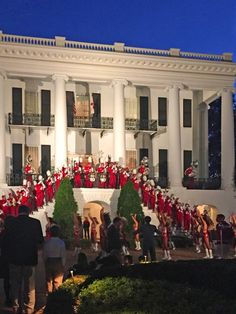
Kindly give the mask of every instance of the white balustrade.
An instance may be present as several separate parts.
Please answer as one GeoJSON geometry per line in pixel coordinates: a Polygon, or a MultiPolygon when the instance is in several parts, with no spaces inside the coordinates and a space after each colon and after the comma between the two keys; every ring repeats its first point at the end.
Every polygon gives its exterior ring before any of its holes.
{"type": "MultiPolygon", "coordinates": [[[[118,51],[126,53],[135,54],[149,55],[158,56],[172,56],[173,48],[169,50],[152,49],[148,48],[129,47],[122,44],[122,50],[116,50],[117,42],[113,45],[82,42],[65,40],[65,45],[62,47],[77,49],[85,49],[92,50],[113,52],[118,51]]],[[[56,39],[40,38],[16,35],[4,34],[0,30],[0,43],[7,43],[22,44],[44,46],[56,46],[56,39]]],[[[225,53],[221,55],[217,54],[194,53],[192,52],[182,52],[178,49],[173,49],[178,50],[178,54],[174,56],[185,58],[205,60],[214,61],[232,61],[232,54],[228,53],[225,53]]]]}

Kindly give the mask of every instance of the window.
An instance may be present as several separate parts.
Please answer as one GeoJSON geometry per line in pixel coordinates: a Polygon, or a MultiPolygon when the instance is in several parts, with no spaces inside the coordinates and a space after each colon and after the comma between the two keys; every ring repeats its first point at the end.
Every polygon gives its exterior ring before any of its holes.
{"type": "Polygon", "coordinates": [[[139,164],[141,164],[142,159],[145,157],[149,158],[147,157],[149,157],[148,150],[147,148],[143,148],[139,150],[139,164]]]}
{"type": "Polygon", "coordinates": [[[190,150],[184,150],[183,163],[183,174],[187,168],[190,167],[190,166],[192,162],[192,151],[190,150]]]}
{"type": "Polygon", "coordinates": [[[50,121],[51,111],[51,94],[50,90],[41,90],[41,125],[44,126],[49,126],[51,125],[50,121]]]}
{"type": "Polygon", "coordinates": [[[148,130],[149,120],[148,122],[149,117],[148,102],[148,97],[144,96],[141,96],[140,99],[140,130],[148,130]]]}
{"type": "Polygon", "coordinates": [[[74,92],[72,91],[66,91],[66,96],[67,112],[67,126],[69,127],[73,127],[74,125],[74,107],[75,103],[74,96],[74,92]]]}
{"type": "Polygon", "coordinates": [[[22,89],[20,88],[12,88],[12,110],[13,124],[16,124],[21,125],[23,121],[22,120],[22,89]]]}
{"type": "Polygon", "coordinates": [[[183,99],[183,127],[192,127],[192,100],[190,99],[183,99]]]}
{"type": "Polygon", "coordinates": [[[167,126],[167,98],[162,97],[158,97],[158,125],[161,126],[167,126]]]}
{"type": "Polygon", "coordinates": [[[49,145],[41,145],[41,172],[44,176],[46,173],[46,171],[51,169],[51,146],[49,145]]]}
{"type": "Polygon", "coordinates": [[[159,185],[163,188],[168,187],[168,150],[166,149],[159,149],[159,170],[158,185],[159,185]]]}

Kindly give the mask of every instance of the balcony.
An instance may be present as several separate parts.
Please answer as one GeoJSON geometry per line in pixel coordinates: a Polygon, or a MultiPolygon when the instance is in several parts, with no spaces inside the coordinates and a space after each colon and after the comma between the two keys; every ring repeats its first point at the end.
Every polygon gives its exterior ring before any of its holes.
{"type": "Polygon", "coordinates": [[[202,190],[217,190],[221,188],[221,179],[220,177],[217,177],[213,178],[195,178],[197,179],[189,178],[183,178],[183,179],[182,183],[185,188],[193,190],[193,189],[202,190]]]}
{"type": "Polygon", "coordinates": [[[131,119],[127,119],[129,118],[125,119],[125,128],[126,130],[135,131],[140,130],[147,131],[157,131],[157,120],[147,120],[131,119]]]}
{"type": "Polygon", "coordinates": [[[43,116],[40,114],[31,114],[27,113],[23,114],[17,114],[9,113],[8,116],[8,125],[21,126],[44,126],[48,127],[50,126],[54,126],[55,122],[55,118],[54,115],[48,116],[43,116]]]}
{"type": "MultiPolygon", "coordinates": [[[[55,115],[48,116],[44,116],[40,114],[30,114],[28,113],[18,114],[8,113],[8,126],[12,126],[41,127],[55,127],[55,115]]],[[[113,130],[113,117],[99,117],[93,116],[75,117],[71,116],[73,117],[68,117],[67,123],[69,128],[84,129],[90,129],[113,130]]],[[[145,120],[133,119],[125,118],[125,128],[127,131],[142,132],[146,132],[153,133],[158,132],[162,133],[166,131],[166,127],[159,127],[157,124],[157,120],[145,120]]]]}

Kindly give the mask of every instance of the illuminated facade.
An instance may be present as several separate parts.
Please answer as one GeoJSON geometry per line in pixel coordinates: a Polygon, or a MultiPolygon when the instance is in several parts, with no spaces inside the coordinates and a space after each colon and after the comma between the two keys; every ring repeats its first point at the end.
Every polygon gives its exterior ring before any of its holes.
{"type": "Polygon", "coordinates": [[[101,158],[106,159],[109,154],[111,159],[131,168],[136,167],[144,156],[148,156],[152,175],[161,184],[177,191],[185,200],[198,201],[215,204],[223,209],[222,193],[229,193],[228,211],[235,208],[233,185],[234,161],[234,131],[232,95],[236,71],[236,64],[232,62],[232,54],[213,55],[183,52],[178,49],[162,50],[128,47],[121,43],[111,45],[95,44],[69,41],[62,37],[51,39],[9,35],[0,32],[0,181],[2,185],[11,183],[12,178],[20,175],[28,155],[32,156],[34,169],[38,173],[45,173],[48,168],[59,168],[75,159],[92,155],[96,162],[101,158]],[[217,190],[205,191],[186,190],[182,183],[184,171],[193,160],[198,161],[198,177],[208,184],[208,109],[210,104],[221,96],[221,179],[217,190]]]}

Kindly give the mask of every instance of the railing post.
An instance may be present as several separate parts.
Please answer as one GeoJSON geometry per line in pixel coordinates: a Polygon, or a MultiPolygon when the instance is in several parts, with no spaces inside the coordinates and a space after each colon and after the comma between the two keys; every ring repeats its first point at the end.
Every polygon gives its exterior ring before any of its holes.
{"type": "Polygon", "coordinates": [[[223,53],[223,60],[226,61],[232,61],[233,54],[231,53],[223,53]]]}
{"type": "Polygon", "coordinates": [[[56,46],[59,47],[65,47],[65,42],[66,38],[64,37],[59,36],[55,36],[56,46]]]}
{"type": "Polygon", "coordinates": [[[180,49],[176,48],[170,48],[169,52],[170,50],[170,55],[173,56],[179,57],[180,55],[180,49]]]}
{"type": "Polygon", "coordinates": [[[114,50],[117,52],[124,52],[124,48],[125,44],[120,42],[115,42],[114,45],[114,50]]]}

